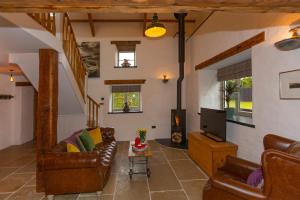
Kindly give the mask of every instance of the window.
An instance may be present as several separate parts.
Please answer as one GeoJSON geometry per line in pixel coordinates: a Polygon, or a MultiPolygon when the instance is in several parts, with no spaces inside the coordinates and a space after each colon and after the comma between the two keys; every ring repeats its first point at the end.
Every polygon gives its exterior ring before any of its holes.
{"type": "Polygon", "coordinates": [[[131,112],[140,112],[141,110],[141,96],[140,92],[141,90],[141,86],[139,85],[127,85],[125,86],[112,86],[111,108],[111,113],[131,112]],[[126,103],[128,106],[128,110],[126,110],[126,103]]]}
{"type": "Polygon", "coordinates": [[[136,45],[142,43],[139,41],[111,41],[111,44],[115,44],[117,48],[116,59],[115,68],[136,68],[136,45]]]}
{"type": "Polygon", "coordinates": [[[235,85],[236,89],[235,90],[231,96],[231,100],[229,102],[229,108],[234,108],[235,110],[235,114],[238,115],[247,116],[251,116],[253,103],[252,100],[252,77],[242,77],[244,78],[230,80],[224,81],[223,86],[224,84],[224,104],[224,108],[227,108],[228,106],[226,102],[226,90],[225,88],[229,85],[227,84],[235,85]]]}
{"type": "Polygon", "coordinates": [[[222,104],[223,108],[227,108],[228,118],[232,118],[232,115],[251,117],[252,115],[252,108],[253,104],[252,99],[252,72],[251,59],[249,59],[244,61],[219,69],[217,75],[218,81],[222,82],[222,89],[223,93],[222,98],[222,104]]]}
{"type": "Polygon", "coordinates": [[[128,51],[126,52],[122,51],[118,51],[118,55],[117,57],[118,63],[116,67],[126,68],[135,67],[136,65],[136,60],[135,51],[128,51]]]}

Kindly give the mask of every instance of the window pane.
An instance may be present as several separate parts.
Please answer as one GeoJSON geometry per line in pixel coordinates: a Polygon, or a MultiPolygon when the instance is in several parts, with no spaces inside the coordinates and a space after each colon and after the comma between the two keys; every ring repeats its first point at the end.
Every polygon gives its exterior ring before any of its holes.
{"type": "Polygon", "coordinates": [[[112,107],[112,111],[122,111],[124,107],[124,103],[126,102],[126,93],[112,93],[112,102],[113,106],[112,107]]]}
{"type": "Polygon", "coordinates": [[[236,108],[237,96],[237,80],[227,80],[229,81],[225,81],[225,102],[226,106],[224,107],[235,108],[236,108]],[[228,104],[230,105],[227,105],[228,104]]]}
{"type": "Polygon", "coordinates": [[[118,61],[118,66],[126,67],[130,67],[135,66],[135,52],[119,52],[118,61]],[[130,64],[127,64],[128,63],[130,64]]]}
{"type": "Polygon", "coordinates": [[[130,110],[139,111],[140,111],[140,93],[138,92],[130,92],[128,93],[127,94],[127,98],[130,109],[130,110]]]}
{"type": "Polygon", "coordinates": [[[119,52],[119,60],[124,60],[125,59],[130,60],[134,60],[135,59],[135,55],[134,54],[136,53],[132,52],[119,52]]]}
{"type": "Polygon", "coordinates": [[[239,106],[241,111],[252,111],[252,77],[245,77],[240,79],[240,88],[239,92],[240,100],[240,104],[239,106]]]}

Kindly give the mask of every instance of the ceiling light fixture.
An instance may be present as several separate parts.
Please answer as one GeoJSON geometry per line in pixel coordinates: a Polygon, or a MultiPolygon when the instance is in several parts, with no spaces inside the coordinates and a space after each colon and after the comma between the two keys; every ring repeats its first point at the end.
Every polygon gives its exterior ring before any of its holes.
{"type": "Polygon", "coordinates": [[[157,13],[154,13],[151,24],[148,26],[147,27],[145,31],[145,35],[148,37],[153,38],[163,37],[161,36],[165,35],[166,31],[167,31],[164,25],[158,22],[158,18],[157,13]]]}
{"type": "Polygon", "coordinates": [[[300,26],[294,28],[289,30],[289,32],[292,32],[292,37],[290,38],[279,41],[274,44],[276,48],[282,51],[286,51],[293,50],[299,48],[300,48],[300,35],[298,33],[300,26]]]}

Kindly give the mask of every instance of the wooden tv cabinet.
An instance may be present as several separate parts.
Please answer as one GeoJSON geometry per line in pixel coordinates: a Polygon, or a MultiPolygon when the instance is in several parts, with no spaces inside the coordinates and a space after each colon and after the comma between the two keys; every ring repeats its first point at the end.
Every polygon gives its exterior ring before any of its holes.
{"type": "Polygon", "coordinates": [[[200,167],[202,169],[210,176],[214,175],[217,171],[217,169],[223,166],[227,155],[236,156],[237,152],[238,146],[232,143],[228,142],[217,142],[207,137],[199,132],[193,132],[188,134],[188,153],[192,160],[194,160],[200,167]]]}

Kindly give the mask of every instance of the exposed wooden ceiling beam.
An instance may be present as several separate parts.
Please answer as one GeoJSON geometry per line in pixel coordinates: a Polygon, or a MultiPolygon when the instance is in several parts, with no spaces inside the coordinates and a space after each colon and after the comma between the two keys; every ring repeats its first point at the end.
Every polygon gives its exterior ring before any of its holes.
{"type": "Polygon", "coordinates": [[[137,1],[129,0],[104,0],[100,1],[90,0],[36,0],[0,0],[0,12],[43,12],[47,11],[56,12],[113,12],[136,13],[153,13],[155,12],[160,13],[164,12],[167,13],[210,10],[225,11],[233,11],[244,12],[248,11],[253,12],[300,12],[300,5],[298,0],[239,0],[241,1],[235,0],[181,0],[135,0],[137,1]]]}
{"type": "Polygon", "coordinates": [[[198,70],[203,69],[209,66],[225,59],[242,52],[253,47],[254,46],[264,41],[265,41],[265,32],[262,32],[258,34],[236,45],[211,58],[195,66],[195,70],[198,70]]]}
{"type": "Polygon", "coordinates": [[[31,86],[33,85],[29,82],[16,82],[15,85],[18,86],[31,86]]]}
{"type": "Polygon", "coordinates": [[[145,38],[145,33],[147,26],[147,13],[144,13],[144,16],[143,21],[144,19],[143,24],[143,35],[145,38]]]}
{"type": "Polygon", "coordinates": [[[95,37],[95,26],[93,20],[92,14],[90,13],[88,13],[88,20],[90,27],[92,36],[95,37]]]}
{"type": "MultiPolygon", "coordinates": [[[[122,23],[120,22],[129,23],[144,23],[146,20],[146,24],[147,23],[152,21],[152,19],[146,19],[142,18],[144,19],[93,19],[93,22],[98,23],[98,22],[105,23],[122,23]]],[[[86,19],[85,19],[71,19],[71,22],[78,23],[85,23],[90,21],[86,19]]],[[[172,19],[159,19],[159,22],[166,23],[177,23],[177,21],[172,19]]],[[[189,20],[185,20],[186,23],[194,23],[197,21],[193,19],[191,20],[187,19],[189,20]]]]}
{"type": "Polygon", "coordinates": [[[187,39],[186,41],[188,41],[199,29],[199,28],[203,26],[203,24],[205,24],[208,19],[213,15],[215,11],[211,11],[207,17],[195,28],[191,34],[187,39]]]}

